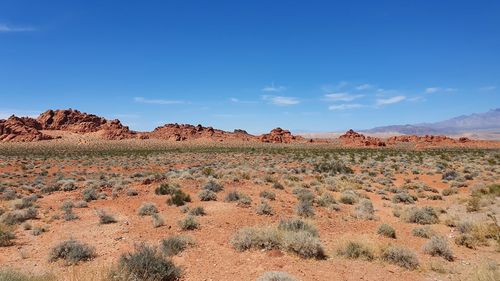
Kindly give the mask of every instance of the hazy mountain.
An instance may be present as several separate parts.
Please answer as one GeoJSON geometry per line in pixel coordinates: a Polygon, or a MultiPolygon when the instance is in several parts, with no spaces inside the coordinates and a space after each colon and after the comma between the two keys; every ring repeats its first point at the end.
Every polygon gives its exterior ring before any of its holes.
{"type": "Polygon", "coordinates": [[[484,131],[493,131],[500,132],[500,108],[497,108],[484,113],[477,113],[469,115],[464,115],[438,122],[432,123],[428,123],[400,125],[396,125],[377,127],[367,130],[362,131],[366,133],[388,133],[411,134],[419,135],[432,134],[453,134],[470,133],[484,131]]]}

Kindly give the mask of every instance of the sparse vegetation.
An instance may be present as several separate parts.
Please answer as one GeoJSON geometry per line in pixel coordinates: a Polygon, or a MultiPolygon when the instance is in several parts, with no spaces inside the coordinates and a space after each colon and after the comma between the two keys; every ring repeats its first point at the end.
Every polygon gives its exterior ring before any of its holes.
{"type": "Polygon", "coordinates": [[[86,244],[75,240],[68,240],[61,242],[52,248],[49,257],[49,261],[53,262],[60,259],[64,260],[68,265],[75,264],[81,261],[89,261],[95,257],[95,250],[86,244]]]}

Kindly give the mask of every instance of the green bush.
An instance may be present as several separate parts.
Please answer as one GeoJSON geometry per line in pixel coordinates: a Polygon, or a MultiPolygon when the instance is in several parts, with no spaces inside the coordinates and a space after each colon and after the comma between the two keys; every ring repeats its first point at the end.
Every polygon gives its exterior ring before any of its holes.
{"type": "Polygon", "coordinates": [[[97,214],[99,218],[99,223],[102,224],[107,224],[116,223],[117,221],[113,216],[107,213],[103,210],[99,210],[98,209],[97,214]]]}
{"type": "Polygon", "coordinates": [[[119,260],[118,269],[111,274],[112,280],[125,281],[135,280],[148,281],[174,281],[179,279],[181,275],[181,269],[175,265],[172,261],[166,258],[159,253],[156,248],[143,244],[136,246],[135,252],[122,255],[119,260]]]}
{"type": "Polygon", "coordinates": [[[138,210],[138,213],[140,216],[151,215],[155,213],[158,213],[158,210],[155,204],[153,203],[142,203],[142,204],[138,210]]]}
{"type": "Polygon", "coordinates": [[[189,246],[193,244],[192,239],[186,236],[180,235],[175,235],[177,236],[172,236],[161,241],[161,249],[163,253],[164,254],[168,256],[174,256],[180,253],[186,249],[189,246]]]}
{"type": "Polygon", "coordinates": [[[192,230],[197,229],[199,228],[199,224],[196,220],[194,216],[188,215],[182,220],[178,221],[178,225],[180,226],[182,230],[192,230]]]}
{"type": "Polygon", "coordinates": [[[199,197],[201,201],[215,201],[217,200],[217,196],[215,192],[208,190],[203,190],[198,193],[198,197],[199,197]]]}
{"type": "Polygon", "coordinates": [[[408,269],[412,269],[410,270],[416,269],[419,265],[418,257],[412,250],[399,246],[390,246],[382,252],[381,258],[385,261],[399,266],[408,269]]]}
{"type": "Polygon", "coordinates": [[[16,238],[15,234],[13,233],[9,227],[2,225],[0,225],[0,247],[4,247],[13,245],[13,241],[12,240],[16,238]]]}
{"type": "Polygon", "coordinates": [[[434,231],[428,226],[423,226],[425,227],[418,227],[413,229],[412,232],[413,236],[429,239],[430,237],[434,235],[434,231]]]}
{"type": "Polygon", "coordinates": [[[387,224],[383,223],[385,224],[380,225],[377,231],[378,234],[391,238],[396,238],[396,232],[394,228],[388,224],[387,224]]]}
{"type": "Polygon", "coordinates": [[[167,204],[170,205],[182,206],[185,205],[186,202],[191,202],[191,198],[190,198],[189,194],[184,193],[182,190],[176,190],[172,196],[167,200],[167,204]]]}
{"type": "Polygon", "coordinates": [[[348,241],[348,242],[337,249],[337,254],[343,257],[351,259],[361,259],[370,261],[375,259],[375,254],[373,249],[367,245],[361,242],[357,241],[348,241]]]}
{"type": "Polygon", "coordinates": [[[446,238],[442,236],[434,236],[424,245],[423,249],[425,253],[430,255],[433,256],[440,256],[444,258],[449,261],[453,261],[454,260],[453,253],[447,242],[446,238]]]}
{"type": "Polygon", "coordinates": [[[404,220],[409,223],[426,224],[433,224],[438,222],[439,221],[438,216],[436,212],[433,207],[427,206],[426,206],[421,208],[415,207],[410,208],[406,210],[406,212],[402,215],[404,216],[404,220]]]}
{"type": "Polygon", "coordinates": [[[75,240],[68,240],[60,243],[51,249],[49,256],[49,261],[53,262],[59,259],[65,260],[66,264],[75,264],[81,261],[89,261],[95,257],[95,250],[86,244],[75,240]]]}
{"type": "Polygon", "coordinates": [[[211,192],[216,192],[216,193],[221,191],[225,188],[222,185],[212,180],[208,181],[203,187],[203,189],[213,191],[211,192]]]}

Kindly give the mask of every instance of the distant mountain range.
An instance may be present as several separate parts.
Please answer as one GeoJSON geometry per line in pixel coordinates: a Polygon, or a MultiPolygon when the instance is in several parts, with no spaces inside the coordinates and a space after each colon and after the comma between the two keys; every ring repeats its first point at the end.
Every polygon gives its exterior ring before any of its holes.
{"type": "Polygon", "coordinates": [[[373,133],[408,134],[421,135],[432,134],[455,135],[468,133],[485,132],[500,133],[500,108],[497,108],[484,113],[477,113],[469,115],[463,115],[439,122],[431,123],[427,123],[399,125],[394,125],[378,127],[361,131],[367,133],[373,133]]]}

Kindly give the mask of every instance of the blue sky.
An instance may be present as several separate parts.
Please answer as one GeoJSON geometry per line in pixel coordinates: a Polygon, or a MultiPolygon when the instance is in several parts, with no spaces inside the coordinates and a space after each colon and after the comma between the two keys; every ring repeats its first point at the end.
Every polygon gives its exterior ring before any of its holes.
{"type": "Polygon", "coordinates": [[[351,128],[360,129],[383,125],[437,121],[463,114],[486,111],[500,106],[500,1],[233,1],[46,1],[2,0],[0,6],[0,119],[12,114],[34,115],[49,108],[74,108],[111,118],[118,118],[135,130],[148,130],[165,123],[177,122],[208,125],[228,130],[242,128],[254,133],[264,132],[278,126],[295,130],[324,131],[339,131],[351,128]]]}

